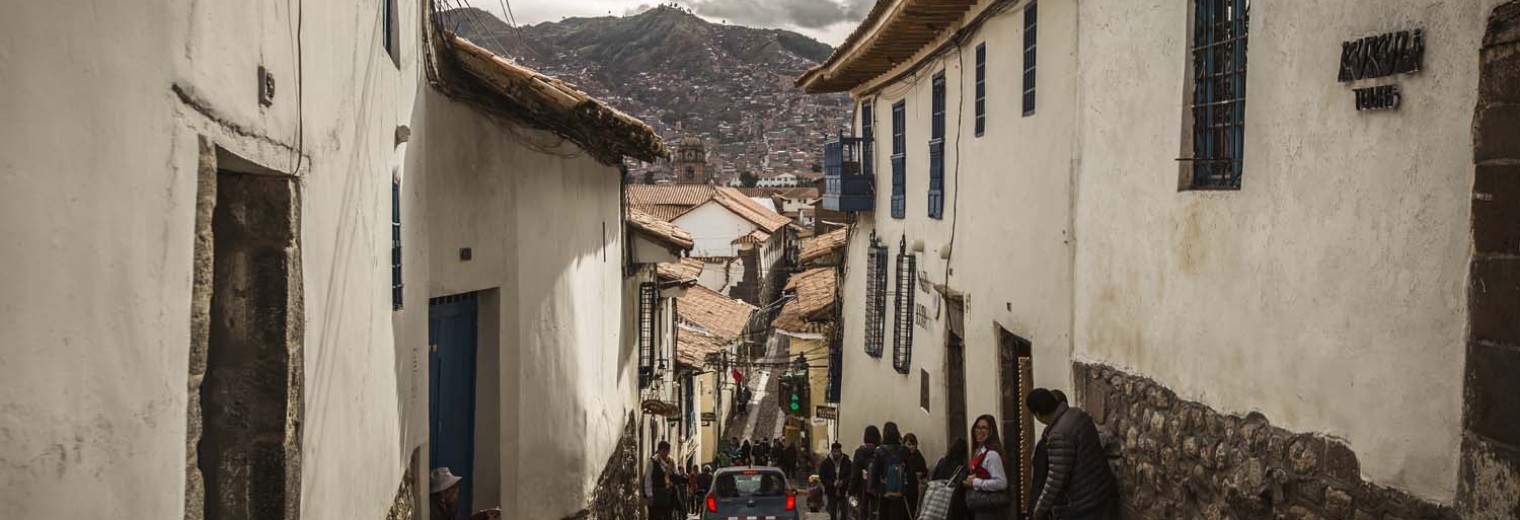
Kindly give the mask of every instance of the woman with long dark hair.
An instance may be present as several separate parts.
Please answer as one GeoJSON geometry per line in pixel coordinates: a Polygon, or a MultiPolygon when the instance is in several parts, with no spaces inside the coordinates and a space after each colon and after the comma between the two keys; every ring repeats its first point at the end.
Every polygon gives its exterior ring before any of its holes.
{"type": "Polygon", "coordinates": [[[1008,492],[1009,485],[1004,464],[1007,459],[998,431],[996,419],[990,415],[981,415],[972,425],[973,454],[969,467],[969,474],[962,484],[967,490],[966,502],[975,520],[998,520],[1007,518],[1012,497],[1008,492]]]}
{"type": "MultiPolygon", "coordinates": [[[[949,480],[957,477],[958,472],[967,470],[968,443],[964,437],[955,440],[944,456],[939,460],[930,476],[930,480],[938,481],[949,480]]],[[[957,486],[952,495],[947,520],[969,520],[970,515],[965,506],[964,500],[965,488],[957,486]]]]}

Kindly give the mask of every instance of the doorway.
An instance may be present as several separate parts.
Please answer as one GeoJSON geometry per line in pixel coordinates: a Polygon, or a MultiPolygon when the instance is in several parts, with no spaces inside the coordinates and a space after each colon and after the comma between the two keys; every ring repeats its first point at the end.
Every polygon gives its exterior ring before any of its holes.
{"type": "Polygon", "coordinates": [[[1026,462],[1032,459],[1034,442],[1033,419],[1023,404],[1023,397],[1032,390],[1032,346],[1029,341],[998,326],[998,367],[999,371],[1001,430],[1006,449],[1018,453],[1016,466],[1007,471],[1012,488],[1016,494],[1013,518],[1028,519],[1032,512],[1030,482],[1032,469],[1026,462]]]}
{"type": "Polygon", "coordinates": [[[944,375],[946,396],[946,447],[952,445],[956,439],[965,438],[970,441],[967,421],[965,352],[964,333],[964,299],[960,297],[947,297],[947,332],[944,375]]]}
{"type": "Polygon", "coordinates": [[[448,467],[453,475],[464,478],[459,495],[459,511],[473,511],[472,501],[475,424],[476,355],[478,336],[478,303],[477,292],[430,299],[429,305],[429,438],[430,466],[435,467],[448,467]]]}

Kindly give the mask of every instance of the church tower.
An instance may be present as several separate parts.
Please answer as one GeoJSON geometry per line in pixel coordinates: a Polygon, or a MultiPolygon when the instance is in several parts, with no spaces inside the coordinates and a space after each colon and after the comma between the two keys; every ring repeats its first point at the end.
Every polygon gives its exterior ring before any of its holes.
{"type": "Polygon", "coordinates": [[[690,136],[683,138],[677,148],[674,157],[674,170],[677,184],[707,184],[711,182],[707,170],[705,148],[700,139],[690,136]]]}

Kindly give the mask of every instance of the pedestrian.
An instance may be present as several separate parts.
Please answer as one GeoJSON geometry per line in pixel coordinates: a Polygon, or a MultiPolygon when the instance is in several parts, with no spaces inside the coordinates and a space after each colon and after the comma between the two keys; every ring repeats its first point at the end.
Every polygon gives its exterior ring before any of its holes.
{"type": "Polygon", "coordinates": [[[961,485],[966,489],[965,503],[974,520],[999,520],[1007,518],[1013,495],[1008,491],[1008,480],[1004,465],[1006,454],[998,433],[996,419],[990,415],[982,415],[973,423],[972,436],[975,447],[968,469],[968,475],[961,485]]]}
{"type": "Polygon", "coordinates": [[[880,430],[874,425],[869,425],[864,429],[863,442],[855,451],[852,458],[853,462],[853,468],[848,491],[851,497],[855,499],[855,520],[870,520],[874,510],[872,501],[874,496],[872,486],[867,485],[867,474],[882,438],[880,430]]]}
{"type": "Polygon", "coordinates": [[[745,439],[740,446],[738,459],[742,465],[751,465],[753,452],[753,448],[750,443],[749,439],[745,439]]]}
{"type": "MultiPolygon", "coordinates": [[[[940,481],[957,479],[959,473],[966,471],[968,446],[965,437],[956,439],[946,453],[937,463],[931,474],[931,480],[940,481]]],[[[952,495],[947,520],[966,520],[971,516],[965,506],[964,498],[965,488],[957,485],[952,495]]]]}
{"type": "Polygon", "coordinates": [[[784,441],[778,440],[777,442],[779,446],[773,447],[777,454],[778,464],[786,475],[790,478],[797,476],[796,454],[794,449],[786,445],[784,441]]]}
{"type": "MultiPolygon", "coordinates": [[[[460,488],[459,484],[464,478],[453,475],[448,467],[437,467],[430,472],[430,518],[441,520],[456,520],[460,518],[458,509],[460,488]]],[[[501,512],[499,508],[490,508],[478,511],[469,517],[469,520],[492,520],[501,518],[501,512]]]]}
{"type": "Polygon", "coordinates": [[[903,436],[903,445],[908,451],[907,467],[915,485],[908,487],[907,499],[909,510],[915,512],[919,511],[920,501],[923,494],[923,487],[927,482],[928,470],[926,461],[918,446],[918,440],[915,434],[909,433],[903,436]]]}
{"type": "Polygon", "coordinates": [[[770,445],[768,441],[763,439],[760,439],[753,444],[753,454],[755,465],[764,466],[769,464],[769,459],[770,445]]]}
{"type": "MultiPolygon", "coordinates": [[[[1030,489],[1035,493],[1042,491],[1048,474],[1048,453],[1046,441],[1043,437],[1037,441],[1033,450],[1032,459],[1031,484],[1030,489]]],[[[1052,388],[1051,393],[1059,403],[1067,403],[1067,396],[1060,390],[1052,388]]]]}
{"type": "Polygon", "coordinates": [[[700,511],[701,507],[700,502],[707,496],[711,489],[714,477],[712,465],[704,465],[701,472],[697,477],[696,486],[696,491],[695,495],[699,503],[696,509],[700,511]]]}
{"type": "Polygon", "coordinates": [[[643,497],[648,510],[647,520],[669,520],[673,518],[675,506],[675,500],[672,477],[674,472],[672,461],[669,456],[670,446],[667,441],[660,441],[657,446],[656,454],[651,458],[643,478],[643,497]]]}
{"type": "Polygon", "coordinates": [[[909,501],[917,486],[916,479],[909,464],[911,454],[903,444],[903,437],[896,423],[889,421],[883,424],[881,445],[878,446],[870,467],[869,480],[876,491],[877,507],[877,519],[882,520],[910,520],[915,516],[909,501]]]}
{"type": "Polygon", "coordinates": [[[687,488],[688,477],[685,472],[682,466],[678,464],[672,464],[671,485],[671,489],[673,493],[672,508],[672,514],[677,518],[685,518],[688,509],[687,504],[689,500],[689,494],[687,488]]]}
{"type": "Polygon", "coordinates": [[[1062,402],[1048,389],[1034,389],[1026,398],[1026,406],[1045,427],[1041,437],[1047,446],[1048,472],[1033,511],[1033,520],[1043,520],[1054,517],[1064,520],[1116,520],[1120,518],[1117,482],[1112,472],[1101,444],[1096,426],[1090,415],[1081,409],[1062,402]]]}
{"type": "Polygon", "coordinates": [[[830,520],[847,520],[848,513],[847,504],[847,498],[850,478],[852,474],[852,467],[850,458],[844,454],[840,443],[833,442],[829,454],[820,464],[818,472],[819,476],[822,481],[827,501],[827,508],[830,520]]]}
{"type": "Polygon", "coordinates": [[[823,509],[825,502],[825,491],[819,475],[814,474],[809,476],[808,482],[807,505],[809,513],[817,513],[823,509]]]}

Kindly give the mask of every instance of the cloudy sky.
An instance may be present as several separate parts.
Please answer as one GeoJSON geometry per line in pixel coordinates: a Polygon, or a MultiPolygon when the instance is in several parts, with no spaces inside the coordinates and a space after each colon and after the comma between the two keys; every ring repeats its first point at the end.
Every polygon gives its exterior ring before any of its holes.
{"type": "MultiPolygon", "coordinates": [[[[756,27],[789,29],[809,36],[834,46],[843,40],[874,4],[874,0],[676,0],[673,2],[690,9],[696,14],[711,21],[756,27]]],[[[510,0],[463,0],[468,4],[484,9],[503,17],[503,6],[508,4],[519,24],[533,24],[576,16],[620,16],[634,14],[664,2],[657,0],[510,0]]]]}

